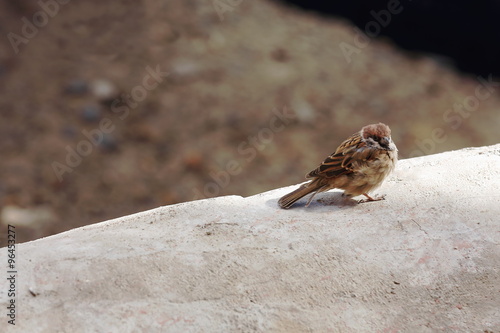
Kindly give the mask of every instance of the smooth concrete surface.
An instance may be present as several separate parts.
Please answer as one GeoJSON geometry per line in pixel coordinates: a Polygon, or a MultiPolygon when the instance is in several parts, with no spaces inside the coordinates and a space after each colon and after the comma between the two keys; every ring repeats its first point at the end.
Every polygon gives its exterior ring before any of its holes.
{"type": "MultiPolygon", "coordinates": [[[[400,161],[395,171],[375,194],[386,194],[386,201],[357,204],[354,200],[344,200],[336,190],[317,195],[308,208],[304,207],[305,199],[289,211],[278,208],[276,200],[295,186],[275,190],[250,197],[229,196],[168,206],[84,227],[24,244],[16,244],[16,326],[7,324],[8,282],[4,277],[0,285],[0,304],[3,311],[0,327],[1,332],[500,332],[500,145],[485,147],[467,149],[400,161]]],[[[2,262],[6,262],[7,248],[1,248],[2,262]]]]}

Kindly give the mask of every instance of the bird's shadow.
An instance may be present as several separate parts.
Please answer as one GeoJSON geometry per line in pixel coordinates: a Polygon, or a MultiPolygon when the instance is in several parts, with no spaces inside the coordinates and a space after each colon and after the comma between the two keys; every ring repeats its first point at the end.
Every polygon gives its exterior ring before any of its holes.
{"type": "MultiPolygon", "coordinates": [[[[308,205],[307,204],[308,200],[310,199],[310,195],[305,196],[307,197],[302,198],[291,206],[289,209],[295,209],[306,208],[309,210],[313,210],[318,209],[324,207],[333,207],[336,209],[352,208],[358,205],[358,200],[356,200],[351,197],[345,196],[342,191],[336,191],[332,192],[327,192],[317,193],[308,205]]],[[[266,205],[268,206],[275,207],[279,207],[278,202],[279,198],[267,200],[266,205]]]]}

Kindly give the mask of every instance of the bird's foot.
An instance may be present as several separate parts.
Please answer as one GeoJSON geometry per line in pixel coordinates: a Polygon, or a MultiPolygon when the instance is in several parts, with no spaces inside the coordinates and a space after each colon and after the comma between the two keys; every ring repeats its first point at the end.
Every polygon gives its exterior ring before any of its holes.
{"type": "Polygon", "coordinates": [[[385,200],[385,194],[383,195],[378,196],[374,198],[365,193],[362,194],[367,197],[367,199],[363,199],[358,201],[358,203],[362,203],[376,201],[385,200]]]}

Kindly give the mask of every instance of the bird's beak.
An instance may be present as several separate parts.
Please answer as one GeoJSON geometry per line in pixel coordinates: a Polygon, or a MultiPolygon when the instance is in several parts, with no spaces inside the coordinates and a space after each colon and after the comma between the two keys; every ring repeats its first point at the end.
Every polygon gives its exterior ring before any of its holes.
{"type": "Polygon", "coordinates": [[[391,137],[383,137],[381,140],[382,145],[385,147],[387,147],[388,150],[392,150],[393,149],[390,144],[392,143],[392,141],[391,137]]]}

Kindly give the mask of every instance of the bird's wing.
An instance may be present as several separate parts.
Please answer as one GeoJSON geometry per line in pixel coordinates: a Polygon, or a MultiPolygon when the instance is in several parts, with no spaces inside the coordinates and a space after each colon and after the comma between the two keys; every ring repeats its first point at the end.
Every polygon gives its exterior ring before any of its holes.
{"type": "Polygon", "coordinates": [[[322,162],[320,166],[306,175],[306,178],[315,178],[319,177],[326,178],[331,178],[356,172],[362,166],[366,164],[366,160],[370,158],[373,151],[372,149],[366,149],[366,143],[362,140],[359,132],[352,135],[341,144],[334,153],[329,156],[322,162]]]}

